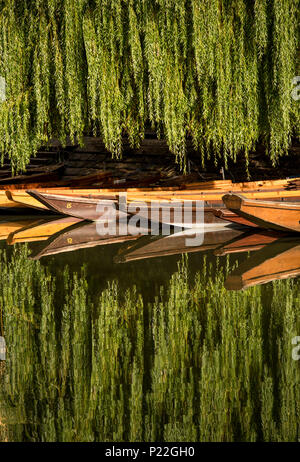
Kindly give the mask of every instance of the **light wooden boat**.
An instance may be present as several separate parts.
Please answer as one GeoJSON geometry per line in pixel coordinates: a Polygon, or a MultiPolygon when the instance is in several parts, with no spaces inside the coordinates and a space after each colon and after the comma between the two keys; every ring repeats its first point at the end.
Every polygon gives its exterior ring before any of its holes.
{"type": "MultiPolygon", "coordinates": [[[[50,194],[57,194],[80,197],[88,197],[92,198],[96,196],[108,196],[114,200],[118,199],[119,194],[126,192],[128,201],[142,201],[147,202],[152,201],[189,200],[205,200],[209,206],[222,206],[222,195],[225,194],[226,190],[217,193],[208,191],[205,194],[203,191],[197,192],[181,192],[177,191],[176,193],[166,191],[159,193],[152,194],[154,191],[144,191],[142,192],[117,190],[117,191],[97,189],[84,189],[52,188],[26,188],[29,190],[33,190],[41,193],[50,194]]],[[[21,208],[28,207],[40,210],[45,210],[47,207],[39,201],[32,197],[24,190],[5,190],[0,192],[0,208],[21,208]]],[[[295,190],[291,193],[285,194],[285,196],[289,195],[292,197],[295,195],[295,190]]],[[[299,196],[298,191],[296,194],[299,196]]]]}
{"type": "MultiPolygon", "coordinates": [[[[83,189],[79,187],[75,188],[63,186],[49,187],[42,188],[40,184],[30,185],[25,189],[32,190],[36,190],[46,193],[56,193],[66,195],[87,196],[92,197],[95,195],[117,195],[126,192],[129,200],[160,200],[164,199],[168,200],[175,199],[196,200],[219,201],[221,205],[222,193],[231,192],[247,192],[247,197],[260,198],[280,199],[284,197],[289,198],[300,196],[300,191],[297,193],[297,188],[292,190],[289,189],[292,180],[287,179],[283,180],[261,181],[241,183],[236,183],[226,180],[192,183],[180,186],[169,187],[135,188],[106,188],[99,189],[89,188],[83,189]]],[[[18,191],[13,184],[2,188],[12,193],[6,196],[4,190],[0,191],[0,204],[5,199],[3,206],[10,206],[10,201],[14,201],[22,205],[41,208],[41,204],[30,199],[24,190],[24,184],[18,191]]]]}
{"type": "MultiPolygon", "coordinates": [[[[139,212],[140,216],[148,218],[155,216],[157,221],[161,223],[169,223],[174,226],[181,226],[187,228],[196,228],[203,223],[206,227],[211,226],[218,226],[223,227],[233,223],[236,225],[250,226],[255,227],[256,225],[237,215],[228,211],[223,207],[222,213],[216,213],[216,207],[220,207],[223,196],[221,192],[197,191],[193,193],[189,191],[177,192],[176,195],[172,192],[169,196],[156,193],[155,197],[144,193],[144,195],[133,193],[127,195],[128,204],[132,204],[142,202],[146,204],[141,206],[139,212]],[[188,223],[183,216],[181,221],[174,217],[176,209],[175,203],[179,204],[185,202],[185,211],[191,214],[191,219],[188,223]],[[196,212],[196,201],[204,201],[204,215],[200,222],[196,212]],[[175,206],[170,211],[170,219],[164,218],[171,206],[175,206]],[[225,212],[227,215],[230,219],[225,219],[225,212]]],[[[288,202],[296,197],[300,200],[299,191],[274,190],[249,192],[249,190],[243,194],[248,198],[265,198],[270,197],[277,201],[286,201],[288,202]]]]}
{"type": "MultiPolygon", "coordinates": [[[[63,184],[43,185],[39,183],[32,184],[8,185],[3,186],[0,192],[0,210],[5,210],[7,213],[13,211],[17,213],[22,213],[22,209],[27,208],[33,208],[39,211],[48,209],[46,205],[27,194],[25,189],[37,191],[43,193],[69,195],[78,197],[82,196],[92,198],[99,195],[112,197],[113,195],[117,201],[119,195],[126,192],[128,201],[143,201],[149,203],[150,201],[203,200],[207,207],[222,207],[222,196],[229,192],[244,193],[248,198],[259,199],[282,200],[300,200],[300,187],[297,186],[297,179],[290,179],[236,183],[226,180],[188,183],[184,185],[169,187],[160,187],[103,188],[97,189],[89,187],[83,189],[82,185],[91,180],[89,175],[85,181],[85,177],[80,178],[71,182],[74,186],[64,186],[63,184]]],[[[100,176],[103,178],[107,175],[102,173],[100,176]]],[[[96,177],[99,179],[99,173],[96,177]]]]}
{"type": "Polygon", "coordinates": [[[261,200],[251,200],[244,196],[235,194],[228,194],[223,197],[223,201],[226,207],[231,211],[262,228],[280,230],[278,231],[300,232],[300,202],[281,202],[261,200]]]}
{"type": "Polygon", "coordinates": [[[293,239],[281,239],[264,247],[264,248],[255,253],[238,267],[232,274],[230,274],[225,282],[225,286],[227,290],[241,290],[256,285],[269,283],[271,281],[296,277],[300,275],[300,238],[293,239]]]}
{"type": "MultiPolygon", "coordinates": [[[[107,189],[102,193],[102,189],[85,189],[51,188],[42,188],[38,189],[35,189],[34,192],[38,192],[42,195],[50,195],[66,196],[76,198],[113,200],[117,200],[118,195],[114,193],[109,193],[107,189]]],[[[8,204],[12,203],[19,204],[24,207],[34,208],[40,210],[49,210],[49,207],[43,202],[29,194],[30,190],[26,191],[22,190],[20,191],[14,190],[16,191],[5,191],[6,196],[8,204]]]]}
{"type": "Polygon", "coordinates": [[[27,205],[18,203],[7,197],[6,191],[5,190],[1,190],[0,193],[0,211],[2,211],[4,213],[13,209],[17,210],[21,210],[20,211],[21,214],[23,210],[27,208],[27,205]]]}

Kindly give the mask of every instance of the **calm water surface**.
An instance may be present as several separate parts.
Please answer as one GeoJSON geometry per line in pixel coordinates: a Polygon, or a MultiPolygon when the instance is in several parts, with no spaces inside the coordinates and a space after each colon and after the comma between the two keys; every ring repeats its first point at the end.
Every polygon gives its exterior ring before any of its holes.
{"type": "Polygon", "coordinates": [[[0,441],[298,441],[300,437],[300,399],[298,350],[292,339],[300,335],[300,239],[249,235],[236,230],[229,230],[206,234],[203,244],[197,248],[185,247],[185,239],[180,235],[108,240],[96,236],[91,226],[72,224],[59,231],[40,228],[41,223],[33,223],[11,229],[8,237],[2,222],[1,255],[0,312],[0,441]]]}

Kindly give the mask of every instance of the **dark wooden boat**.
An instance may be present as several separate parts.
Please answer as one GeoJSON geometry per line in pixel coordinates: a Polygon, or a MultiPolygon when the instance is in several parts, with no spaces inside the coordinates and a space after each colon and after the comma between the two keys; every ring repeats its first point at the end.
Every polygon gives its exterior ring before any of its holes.
{"type": "Polygon", "coordinates": [[[300,239],[283,238],[266,246],[255,253],[238,267],[235,271],[230,274],[225,282],[225,288],[228,290],[241,290],[253,286],[270,282],[276,280],[296,277],[300,275],[300,239]]]}
{"type": "MultiPolygon", "coordinates": [[[[189,214],[192,218],[192,222],[186,223],[184,219],[187,215],[181,214],[178,220],[178,210],[182,210],[182,202],[174,202],[167,204],[162,203],[156,204],[147,204],[138,208],[138,202],[132,202],[127,212],[120,210],[116,195],[112,194],[99,195],[83,196],[66,195],[46,193],[39,191],[34,191],[30,190],[26,193],[43,205],[43,207],[54,212],[73,216],[87,220],[94,221],[100,220],[109,217],[113,218],[115,212],[118,219],[127,217],[127,215],[132,216],[138,214],[141,220],[151,220],[176,226],[193,227],[198,227],[197,218],[197,210],[196,206],[190,206],[185,208],[185,214],[189,214]],[[100,205],[105,211],[98,210],[100,205]]],[[[210,226],[224,227],[224,221],[214,216],[210,207],[205,207],[204,212],[204,217],[200,216],[206,226],[210,226]]]]}
{"type": "Polygon", "coordinates": [[[148,229],[140,229],[138,234],[133,234],[134,231],[127,227],[127,234],[121,234],[118,227],[115,234],[113,235],[106,234],[101,236],[98,231],[96,222],[81,222],[68,228],[62,232],[59,232],[50,237],[39,249],[33,251],[30,258],[34,260],[38,260],[43,257],[68,252],[76,251],[82,249],[91,248],[104,245],[117,244],[129,241],[135,241],[146,234],[148,234],[148,229]]]}
{"type": "Polygon", "coordinates": [[[244,233],[231,241],[226,242],[224,245],[216,249],[213,253],[217,256],[224,256],[230,254],[236,253],[251,252],[259,250],[267,245],[280,239],[281,239],[284,234],[276,231],[260,230],[255,231],[249,233],[249,232],[244,233]]]}
{"type": "MultiPolygon", "coordinates": [[[[197,208],[196,201],[163,201],[159,202],[155,201],[145,202],[133,201],[129,203],[127,212],[118,209],[118,195],[114,194],[102,194],[96,195],[92,193],[90,198],[87,192],[85,196],[79,196],[63,194],[55,194],[29,190],[27,192],[29,196],[39,203],[45,208],[54,212],[72,216],[87,220],[94,221],[103,219],[114,218],[115,213],[117,218],[128,216],[138,215],[141,220],[146,220],[161,223],[172,226],[177,226],[185,228],[197,228],[203,224],[206,228],[217,228],[227,226],[231,223],[224,220],[215,215],[213,207],[205,206],[203,215],[200,209],[197,208]]],[[[10,191],[6,194],[12,194],[10,191]]]]}
{"type": "Polygon", "coordinates": [[[86,220],[93,221],[104,219],[114,219],[114,217],[123,218],[127,217],[126,213],[116,209],[115,204],[116,204],[115,197],[103,196],[84,197],[78,196],[71,196],[38,192],[29,190],[27,193],[42,204],[51,211],[62,214],[72,216],[86,220]]]}
{"type": "Polygon", "coordinates": [[[139,260],[180,254],[185,253],[190,253],[213,250],[222,243],[240,235],[242,233],[240,230],[227,228],[221,231],[208,231],[204,233],[202,245],[187,245],[187,240],[192,238],[196,231],[175,232],[174,234],[156,239],[153,236],[149,237],[147,242],[141,242],[139,241],[128,248],[116,257],[115,260],[118,263],[124,263],[139,260]]]}
{"type": "Polygon", "coordinates": [[[223,196],[223,201],[227,208],[238,215],[247,220],[262,228],[270,229],[288,232],[300,232],[300,202],[284,202],[249,199],[237,194],[228,194],[223,196]]]}
{"type": "Polygon", "coordinates": [[[64,168],[64,163],[57,164],[48,166],[31,168],[29,173],[21,175],[13,176],[8,176],[0,179],[0,185],[12,185],[34,183],[39,183],[44,182],[42,183],[52,182],[61,178],[64,168]]]}
{"type": "Polygon", "coordinates": [[[227,227],[231,224],[219,218],[213,213],[213,208],[206,205],[202,210],[201,206],[197,207],[197,201],[189,201],[185,203],[183,201],[161,202],[151,201],[153,202],[138,206],[139,202],[130,202],[127,211],[129,216],[138,216],[142,219],[150,221],[166,225],[190,229],[196,229],[202,226],[207,229],[210,228],[215,229],[227,227]]]}

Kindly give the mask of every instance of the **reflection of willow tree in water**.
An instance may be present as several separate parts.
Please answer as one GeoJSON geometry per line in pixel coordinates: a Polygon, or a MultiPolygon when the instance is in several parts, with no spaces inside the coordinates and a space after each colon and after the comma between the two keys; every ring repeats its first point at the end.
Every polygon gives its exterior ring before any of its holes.
{"type": "MultiPolygon", "coordinates": [[[[1,403],[3,398],[2,396],[1,389],[0,392],[0,442],[4,442],[8,441],[8,430],[7,426],[2,420],[2,413],[3,415],[2,408],[2,403],[1,403]]],[[[4,362],[0,362],[0,383],[2,383],[5,371],[5,366],[4,362]]]]}
{"type": "Polygon", "coordinates": [[[49,441],[168,441],[297,440],[299,436],[299,364],[293,360],[291,339],[300,332],[300,284],[298,280],[282,281],[263,287],[256,287],[244,292],[228,292],[223,288],[224,278],[222,269],[206,265],[193,281],[188,281],[188,260],[183,259],[170,281],[170,288],[162,290],[155,303],[144,306],[142,297],[132,288],[121,296],[115,283],[110,285],[96,302],[92,303],[84,273],[81,278],[64,272],[63,290],[40,264],[27,259],[27,251],[18,246],[9,264],[3,252],[1,256],[0,307],[4,313],[6,342],[8,347],[6,367],[1,380],[0,420],[6,423],[10,440],[49,441]]]}
{"type": "Polygon", "coordinates": [[[299,45],[299,0],[127,0],[23,0],[1,0],[0,5],[0,76],[6,80],[6,101],[0,105],[0,151],[9,154],[14,168],[25,168],[33,152],[54,136],[64,141],[68,136],[81,140],[84,134],[101,134],[109,151],[118,156],[122,149],[122,135],[127,135],[132,145],[137,146],[144,135],[145,123],[150,123],[159,133],[163,131],[171,150],[182,160],[186,150],[186,136],[190,136],[203,161],[210,154],[233,158],[241,151],[249,152],[258,140],[264,140],[274,161],[289,147],[292,135],[299,136],[299,105],[291,97],[293,79],[298,73],[297,49],[299,45]]]}

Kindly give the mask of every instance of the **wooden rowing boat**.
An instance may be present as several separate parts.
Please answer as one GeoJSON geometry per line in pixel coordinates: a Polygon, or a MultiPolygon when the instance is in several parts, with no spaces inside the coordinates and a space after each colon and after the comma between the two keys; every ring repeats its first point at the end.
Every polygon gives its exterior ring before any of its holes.
{"type": "Polygon", "coordinates": [[[223,202],[228,209],[236,214],[262,228],[280,230],[278,231],[300,232],[300,202],[287,202],[289,203],[261,200],[253,200],[241,195],[233,194],[228,194],[223,197],[223,202]]]}
{"type": "Polygon", "coordinates": [[[128,214],[129,216],[138,215],[143,223],[151,220],[160,223],[170,224],[172,226],[189,227],[198,227],[200,222],[206,226],[218,226],[222,227],[226,226],[225,222],[214,216],[209,207],[205,207],[203,215],[201,208],[200,215],[195,205],[188,204],[183,211],[182,202],[173,202],[156,203],[140,205],[136,202],[131,202],[126,208],[126,203],[124,203],[124,209],[121,210],[115,196],[100,195],[91,197],[62,195],[58,194],[49,194],[37,191],[28,191],[28,194],[35,200],[41,203],[43,207],[51,211],[84,219],[93,221],[125,218],[128,214]],[[187,216],[191,221],[184,220],[187,216]]]}
{"type": "Polygon", "coordinates": [[[228,290],[241,290],[256,285],[268,283],[272,281],[277,280],[296,277],[300,275],[300,238],[288,239],[282,238],[266,246],[254,254],[244,262],[233,272],[229,275],[225,282],[225,288],[228,290]]]}
{"type": "MultiPolygon", "coordinates": [[[[189,191],[177,192],[175,196],[173,191],[169,196],[156,193],[155,196],[148,196],[146,192],[144,195],[133,193],[126,196],[130,207],[132,203],[145,203],[140,207],[139,216],[149,218],[156,215],[156,220],[162,223],[169,223],[174,226],[180,226],[188,228],[196,228],[201,224],[208,226],[215,226],[217,225],[221,227],[233,223],[240,226],[243,225],[255,227],[255,224],[238,215],[228,211],[224,207],[220,209],[222,203],[223,193],[204,191],[196,191],[193,193],[189,191]],[[176,211],[176,202],[178,205],[177,210],[181,204],[185,204],[184,208],[186,213],[191,215],[191,219],[188,223],[182,216],[182,220],[174,219],[176,211]],[[203,218],[197,216],[196,201],[203,201],[204,205],[204,213],[203,218]],[[169,219],[164,218],[172,205],[170,212],[171,215],[169,219]],[[216,211],[216,207],[221,210],[220,215],[216,211]],[[227,212],[227,218],[224,217],[227,212]]],[[[276,191],[271,190],[267,191],[249,191],[244,193],[247,198],[262,198],[270,197],[277,201],[285,201],[289,202],[291,198],[296,198],[300,200],[299,191],[294,191],[278,190],[276,191]]],[[[136,214],[133,210],[132,214],[136,214]]],[[[133,204],[132,209],[135,208],[133,204]]]]}
{"type": "MultiPolygon", "coordinates": [[[[42,191],[27,191],[26,202],[28,206],[35,207],[39,207],[60,213],[90,220],[98,220],[101,215],[97,209],[100,204],[105,204],[105,201],[114,201],[116,205],[120,195],[109,192],[100,190],[93,191],[83,190],[74,190],[71,192],[66,190],[66,194],[55,194],[42,191]],[[27,194],[31,198],[27,199],[27,194]]],[[[142,200],[143,206],[139,208],[139,214],[143,217],[149,218],[150,212],[155,214],[154,210],[163,210],[156,220],[163,222],[164,209],[166,212],[172,205],[171,212],[178,209],[177,204],[184,201],[195,202],[196,200],[203,201],[205,205],[205,210],[204,225],[217,224],[224,226],[223,220],[214,216],[211,209],[217,204],[221,203],[222,194],[210,193],[197,192],[192,195],[186,195],[185,192],[180,196],[173,197],[173,195],[169,198],[165,196],[156,196],[156,200],[151,200],[145,196],[141,198],[137,197],[135,193],[131,194],[127,193],[127,200],[129,206],[134,203],[131,214],[136,214],[134,205],[142,200]]],[[[199,222],[192,220],[190,224],[176,222],[171,218],[170,224],[179,226],[186,225],[186,227],[199,226],[199,222]]],[[[299,194],[297,191],[277,191],[276,194],[286,198],[299,194]]],[[[16,192],[10,191],[6,191],[8,198],[15,201],[20,201],[20,198],[16,198],[16,192]]],[[[188,213],[187,208],[191,208],[190,212],[195,216],[195,205],[188,205],[185,212],[188,213]]],[[[123,212],[119,211],[118,215],[123,216],[123,212]]],[[[251,198],[252,193],[247,193],[251,198]]]]}
{"type": "Polygon", "coordinates": [[[103,219],[108,220],[118,218],[123,218],[127,217],[127,213],[117,209],[114,200],[112,200],[106,196],[105,197],[101,196],[90,198],[82,196],[69,196],[54,194],[41,193],[37,191],[28,191],[29,195],[38,201],[51,211],[65,215],[72,216],[86,220],[95,221],[103,219]]]}
{"type": "MultiPolygon", "coordinates": [[[[46,185],[42,188],[40,184],[32,185],[28,185],[27,189],[37,191],[43,193],[48,193],[89,197],[100,196],[114,196],[117,201],[119,195],[126,192],[128,201],[143,201],[148,203],[151,201],[202,200],[206,202],[206,206],[211,207],[222,207],[222,196],[226,193],[230,192],[245,193],[248,198],[268,199],[277,200],[300,200],[300,191],[296,188],[292,189],[288,189],[291,180],[281,180],[243,183],[233,183],[227,180],[197,183],[193,183],[179,186],[167,187],[138,188],[134,187],[130,188],[105,188],[97,189],[91,188],[81,189],[80,184],[84,184],[84,176],[82,179],[83,183],[78,180],[77,187],[70,187],[57,184],[50,187],[46,185]]],[[[19,190],[15,189],[15,185],[5,186],[0,192],[0,206],[9,209],[20,207],[29,207],[42,210],[47,207],[39,201],[28,195],[24,189],[25,185],[21,185],[19,190]]]]}
{"type": "MultiPolygon", "coordinates": [[[[47,194],[65,196],[79,198],[98,199],[100,198],[110,200],[117,200],[118,196],[117,194],[113,193],[108,194],[108,190],[105,190],[103,194],[101,189],[77,189],[69,188],[63,187],[65,188],[38,188],[33,190],[41,194],[47,194]]],[[[42,202],[31,195],[27,191],[21,190],[11,190],[7,191],[3,191],[6,198],[6,203],[7,207],[13,204],[16,206],[19,205],[22,207],[28,207],[33,209],[42,210],[49,210],[49,207],[42,202]]],[[[2,196],[0,191],[0,205],[2,196]]],[[[32,190],[29,187],[28,190],[32,190]]]]}

